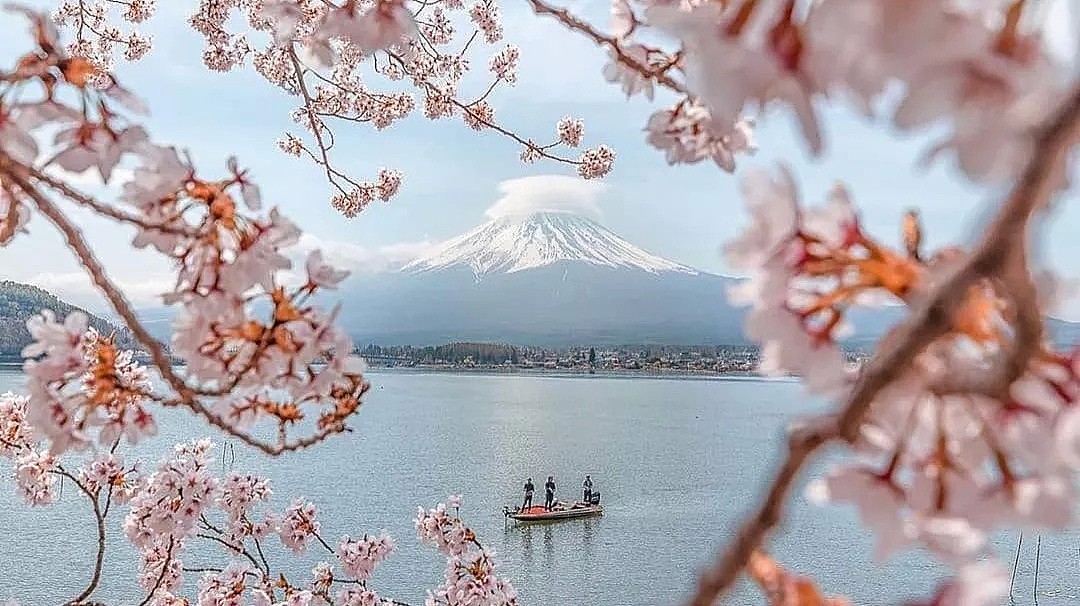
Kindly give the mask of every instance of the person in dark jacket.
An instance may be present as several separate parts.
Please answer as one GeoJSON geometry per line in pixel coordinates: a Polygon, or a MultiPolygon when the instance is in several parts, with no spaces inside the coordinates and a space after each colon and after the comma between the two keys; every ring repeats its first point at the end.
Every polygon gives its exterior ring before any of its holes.
{"type": "Polygon", "coordinates": [[[545,485],[546,493],[545,508],[550,511],[552,509],[554,501],[554,497],[556,486],[553,476],[550,475],[545,485]]]}
{"type": "Polygon", "coordinates": [[[524,486],[524,500],[521,509],[523,512],[532,506],[532,498],[534,490],[534,485],[531,478],[527,478],[526,482],[524,486]]]}
{"type": "Polygon", "coordinates": [[[590,503],[593,492],[593,484],[590,476],[586,474],[583,484],[583,499],[585,503],[590,503]]]}

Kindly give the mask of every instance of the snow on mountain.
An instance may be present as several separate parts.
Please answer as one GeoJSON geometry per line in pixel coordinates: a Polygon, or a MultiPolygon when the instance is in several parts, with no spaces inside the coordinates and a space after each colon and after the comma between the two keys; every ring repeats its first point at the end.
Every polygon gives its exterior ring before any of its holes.
{"type": "Polygon", "coordinates": [[[577,261],[599,266],[636,269],[655,274],[670,272],[697,275],[697,271],[689,267],[660,257],[637,247],[591,219],[571,213],[546,211],[524,216],[512,216],[496,218],[445,242],[429,254],[406,265],[401,271],[415,274],[457,267],[469,267],[477,279],[491,273],[513,273],[566,261],[577,261]]]}

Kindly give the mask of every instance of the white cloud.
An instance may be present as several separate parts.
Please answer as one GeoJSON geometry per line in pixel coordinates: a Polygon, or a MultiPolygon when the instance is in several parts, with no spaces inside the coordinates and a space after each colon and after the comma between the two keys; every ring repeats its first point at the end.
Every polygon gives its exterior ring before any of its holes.
{"type": "MultiPolygon", "coordinates": [[[[37,286],[55,295],[65,302],[97,312],[102,311],[106,306],[104,300],[85,272],[79,271],[69,272],[43,272],[24,278],[11,277],[13,280],[37,286]]],[[[173,283],[166,277],[154,279],[133,279],[117,280],[113,277],[118,286],[134,307],[155,307],[161,305],[161,295],[171,289],[173,283]]]]}
{"type": "Polygon", "coordinates": [[[346,269],[358,274],[387,272],[399,269],[409,262],[422,256],[436,245],[430,241],[402,242],[371,249],[352,243],[323,239],[310,233],[303,233],[297,245],[290,250],[290,256],[294,263],[294,271],[303,272],[303,267],[308,254],[315,249],[321,249],[327,262],[339,268],[346,269]]]}
{"type": "Polygon", "coordinates": [[[567,212],[587,216],[598,219],[603,214],[597,202],[599,198],[609,187],[606,183],[561,175],[537,175],[528,177],[506,180],[499,183],[499,190],[502,195],[494,204],[485,211],[485,216],[492,219],[501,217],[528,214],[544,211],[551,212],[567,212]]]}

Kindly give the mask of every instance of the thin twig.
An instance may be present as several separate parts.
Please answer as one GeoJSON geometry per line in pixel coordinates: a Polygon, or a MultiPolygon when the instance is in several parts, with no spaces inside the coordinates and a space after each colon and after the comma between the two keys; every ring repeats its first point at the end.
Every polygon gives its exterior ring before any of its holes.
{"type": "Polygon", "coordinates": [[[658,70],[635,59],[626,53],[618,39],[605,35],[589,24],[562,8],[557,8],[548,4],[543,0],[527,0],[536,14],[551,16],[572,30],[579,32],[600,46],[609,48],[617,61],[646,77],[653,80],[674,92],[689,96],[689,92],[686,87],[666,74],[666,69],[658,70]]]}
{"type": "Polygon", "coordinates": [[[233,553],[240,554],[244,556],[254,565],[256,569],[260,568],[259,563],[246,548],[231,543],[219,537],[203,533],[198,533],[197,537],[213,541],[218,543],[225,547],[233,553]]]}
{"type": "Polygon", "coordinates": [[[72,481],[90,501],[95,519],[97,530],[97,550],[94,567],[91,578],[84,590],[75,598],[71,600],[68,604],[79,604],[86,600],[96,589],[100,581],[106,545],[105,522],[105,516],[102,512],[99,505],[97,495],[90,491],[84,484],[58,464],[53,472],[72,481]]]}
{"type": "MultiPolygon", "coordinates": [[[[1064,168],[1070,150],[1080,133],[1080,87],[1076,87],[1052,120],[1036,134],[1032,158],[973,254],[941,280],[929,296],[886,341],[861,376],[844,405],[834,428],[820,429],[790,441],[788,454],[775,477],[771,478],[765,500],[744,524],[728,547],[702,575],[690,604],[694,606],[710,606],[731,587],[755,550],[761,545],[770,531],[780,522],[783,505],[801,468],[818,448],[836,436],[850,442],[858,438],[864,416],[877,395],[901,376],[920,352],[949,329],[952,313],[963,301],[969,286],[986,277],[1008,271],[1017,258],[1025,260],[1029,221],[1034,213],[1047,207],[1056,190],[1057,177],[1064,168]]],[[[1014,349],[1014,372],[1023,372],[1038,344],[1029,342],[1042,332],[1023,320],[1018,322],[1017,343],[1014,349]]],[[[1023,303],[1031,295],[1021,294],[1023,303]]]]}

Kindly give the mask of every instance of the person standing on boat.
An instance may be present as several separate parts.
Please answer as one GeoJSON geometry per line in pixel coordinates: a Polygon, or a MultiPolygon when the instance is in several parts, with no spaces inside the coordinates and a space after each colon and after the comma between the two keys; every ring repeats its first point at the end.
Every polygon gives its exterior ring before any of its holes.
{"type": "Polygon", "coordinates": [[[549,476],[545,485],[546,493],[545,508],[550,511],[552,508],[554,501],[554,497],[556,486],[553,476],[549,476]]]}
{"type": "Polygon", "coordinates": [[[593,485],[590,475],[587,474],[583,483],[583,499],[585,503],[590,503],[591,501],[593,485]]]}
{"type": "Polygon", "coordinates": [[[527,480],[524,486],[524,499],[523,504],[521,508],[522,511],[525,511],[532,506],[532,498],[534,490],[534,485],[530,476],[527,480]]]}

